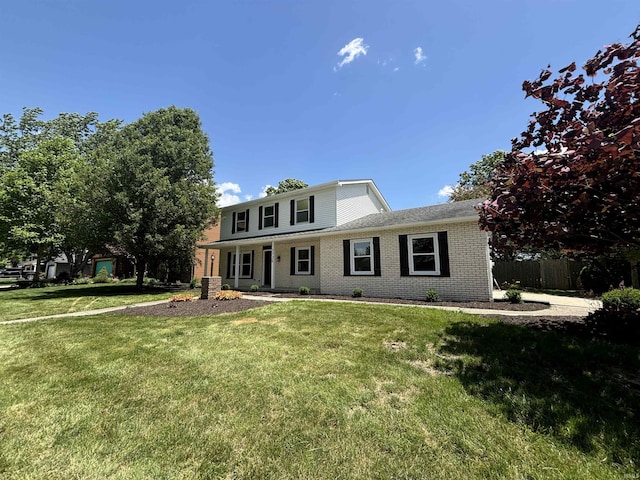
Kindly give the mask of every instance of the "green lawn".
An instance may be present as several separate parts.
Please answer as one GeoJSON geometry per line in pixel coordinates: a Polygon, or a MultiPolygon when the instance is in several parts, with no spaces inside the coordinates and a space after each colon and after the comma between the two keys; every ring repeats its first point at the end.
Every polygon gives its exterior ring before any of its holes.
{"type": "Polygon", "coordinates": [[[0,478],[165,479],[514,479],[633,478],[640,470],[639,351],[632,348],[584,341],[479,319],[470,315],[408,307],[299,301],[278,303],[240,313],[208,317],[162,318],[103,315],[0,327],[0,478]]]}
{"type": "MultiPolygon", "coordinates": [[[[129,282],[120,283],[76,285],[18,289],[0,289],[0,321],[76,312],[125,305],[169,298],[176,293],[160,289],[147,289],[140,291],[136,290],[135,285],[129,282]]],[[[197,296],[199,291],[194,291],[197,296]]]]}

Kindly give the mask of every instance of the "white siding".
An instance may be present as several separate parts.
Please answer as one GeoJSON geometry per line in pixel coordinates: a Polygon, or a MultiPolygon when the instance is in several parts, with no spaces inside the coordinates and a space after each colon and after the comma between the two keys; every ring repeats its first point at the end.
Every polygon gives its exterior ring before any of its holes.
{"type": "Polygon", "coordinates": [[[367,184],[357,183],[359,184],[344,184],[338,187],[336,192],[337,214],[337,226],[373,213],[379,213],[384,207],[373,193],[372,188],[367,184]]]}
{"type": "Polygon", "coordinates": [[[291,199],[295,200],[309,198],[310,194],[306,193],[293,197],[287,197],[283,199],[269,198],[257,203],[253,202],[222,208],[220,240],[231,240],[286,233],[326,228],[336,226],[336,202],[335,187],[327,189],[310,193],[314,196],[314,223],[307,222],[290,225],[290,203],[291,199]],[[278,228],[274,227],[259,229],[259,206],[274,205],[276,199],[279,203],[278,228]],[[249,209],[249,231],[232,233],[232,226],[233,212],[243,212],[249,209]]]}

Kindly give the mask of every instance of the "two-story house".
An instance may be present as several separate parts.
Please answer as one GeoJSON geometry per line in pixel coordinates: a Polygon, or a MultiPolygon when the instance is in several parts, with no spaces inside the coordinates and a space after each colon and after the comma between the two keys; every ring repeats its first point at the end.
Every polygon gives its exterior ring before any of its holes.
{"type": "Polygon", "coordinates": [[[366,296],[397,298],[424,298],[426,290],[435,289],[443,300],[473,300],[486,301],[492,299],[492,278],[487,235],[479,229],[473,200],[398,211],[392,210],[372,180],[346,180],[331,182],[221,208],[220,241],[207,244],[203,248],[220,250],[219,269],[222,281],[237,289],[247,289],[252,285],[259,285],[262,290],[297,291],[300,286],[306,286],[316,293],[351,295],[355,288],[361,288],[366,296]]]}

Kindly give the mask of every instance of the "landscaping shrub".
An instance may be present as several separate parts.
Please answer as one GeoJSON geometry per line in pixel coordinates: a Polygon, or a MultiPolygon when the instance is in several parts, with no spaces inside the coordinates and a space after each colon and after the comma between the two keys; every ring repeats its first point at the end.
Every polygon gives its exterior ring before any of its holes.
{"type": "Polygon", "coordinates": [[[640,309],[640,290],[632,288],[621,288],[623,289],[618,289],[607,292],[602,295],[603,308],[607,310],[636,310],[640,309]]]}
{"type": "Polygon", "coordinates": [[[255,284],[254,284],[252,285],[251,285],[249,289],[251,293],[252,292],[257,292],[259,290],[259,286],[255,284]]]}
{"type": "Polygon", "coordinates": [[[222,290],[215,293],[213,298],[216,300],[232,300],[242,298],[242,296],[241,292],[232,290],[222,290]]]}
{"type": "Polygon", "coordinates": [[[230,288],[231,288],[229,284],[226,283],[221,285],[221,290],[230,290],[230,288]]]}
{"type": "Polygon", "coordinates": [[[430,289],[426,291],[425,296],[425,300],[428,302],[436,302],[440,301],[440,297],[438,293],[435,289],[430,289]]]}
{"type": "Polygon", "coordinates": [[[190,287],[191,289],[200,288],[201,286],[201,284],[198,278],[194,277],[190,282],[190,287]]]}
{"type": "Polygon", "coordinates": [[[520,291],[515,289],[510,289],[505,292],[505,297],[503,297],[509,301],[509,302],[513,304],[517,304],[522,303],[522,296],[520,291]]]}
{"type": "Polygon", "coordinates": [[[305,286],[300,286],[299,289],[299,294],[302,295],[309,295],[311,291],[309,287],[305,286]]]}
{"type": "Polygon", "coordinates": [[[170,300],[170,302],[191,302],[195,300],[194,294],[190,294],[184,293],[182,294],[177,294],[172,296],[170,300]]]}
{"type": "Polygon", "coordinates": [[[614,342],[633,344],[640,344],[640,290],[629,288],[624,288],[606,292],[602,297],[603,307],[585,317],[585,323],[593,335],[602,336],[614,342]]]}
{"type": "Polygon", "coordinates": [[[362,297],[363,295],[363,289],[359,288],[355,288],[352,293],[352,297],[357,298],[362,297]]]}
{"type": "Polygon", "coordinates": [[[100,271],[95,276],[93,279],[93,283],[108,283],[109,279],[109,278],[106,267],[102,267],[100,271]]]}

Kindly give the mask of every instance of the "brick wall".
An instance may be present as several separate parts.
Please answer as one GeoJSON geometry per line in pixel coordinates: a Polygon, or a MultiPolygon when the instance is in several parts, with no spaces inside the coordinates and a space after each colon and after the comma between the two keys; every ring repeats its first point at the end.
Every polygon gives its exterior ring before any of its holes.
{"type": "Polygon", "coordinates": [[[350,295],[354,288],[362,288],[365,296],[423,299],[427,289],[435,289],[444,301],[489,301],[492,296],[492,282],[487,235],[479,229],[476,221],[462,223],[455,223],[396,229],[364,234],[352,234],[348,237],[342,236],[322,237],[319,257],[322,261],[320,269],[321,291],[326,294],[350,295]],[[400,276],[400,257],[398,236],[420,233],[433,233],[447,230],[448,238],[450,277],[410,276],[400,276]],[[342,240],[346,239],[371,237],[376,236],[380,237],[381,276],[344,276],[342,240]]]}

